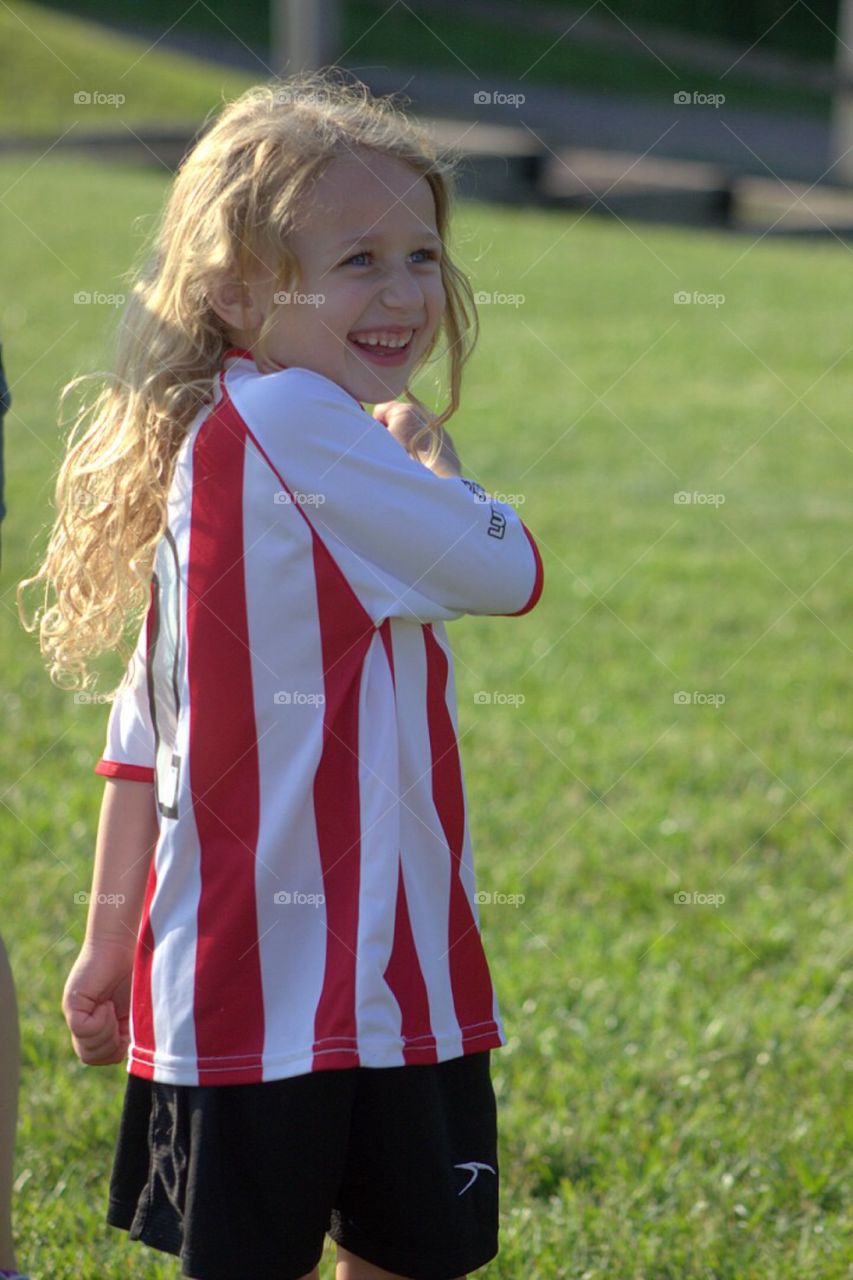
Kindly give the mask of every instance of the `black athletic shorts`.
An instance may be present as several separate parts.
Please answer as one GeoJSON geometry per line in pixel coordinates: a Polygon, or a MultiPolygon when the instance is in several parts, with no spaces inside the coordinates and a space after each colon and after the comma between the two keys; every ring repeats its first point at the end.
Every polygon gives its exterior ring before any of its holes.
{"type": "Polygon", "coordinates": [[[180,1257],[183,1275],[198,1280],[298,1280],[321,1261],[325,1235],[375,1265],[414,1280],[452,1280],[482,1266],[498,1254],[499,1179],[495,1098],[490,1077],[490,1050],[431,1064],[378,1068],[329,1069],[271,1082],[221,1086],[175,1086],[128,1076],[110,1188],[107,1224],[129,1231],[130,1238],[180,1257]]]}

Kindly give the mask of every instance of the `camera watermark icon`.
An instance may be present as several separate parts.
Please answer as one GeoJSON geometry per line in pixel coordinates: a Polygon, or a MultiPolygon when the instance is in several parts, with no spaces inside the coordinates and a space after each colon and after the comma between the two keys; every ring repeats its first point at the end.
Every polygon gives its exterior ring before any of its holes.
{"type": "Polygon", "coordinates": [[[673,293],[673,300],[676,305],[708,305],[717,308],[726,303],[726,295],[716,293],[705,293],[695,290],[691,292],[682,290],[673,293]]]}
{"type": "Polygon", "coordinates": [[[517,307],[524,304],[527,297],[523,294],[505,293],[497,291],[476,291],[474,296],[476,305],[507,305],[517,307]]]}
{"type": "Polygon", "coordinates": [[[298,505],[320,505],[324,504],[326,500],[326,496],[321,493],[305,493],[298,491],[290,492],[286,490],[280,490],[275,492],[273,499],[275,504],[284,505],[294,502],[298,505]]]}
{"type": "Polygon", "coordinates": [[[79,106],[87,105],[120,107],[126,102],[126,95],[118,93],[106,93],[99,91],[76,91],[73,96],[74,104],[79,106]]]}
{"type": "Polygon", "coordinates": [[[274,705],[325,705],[325,695],[321,693],[304,693],[300,691],[285,691],[276,691],[273,696],[274,705]]]}
{"type": "Polygon", "coordinates": [[[673,502],[677,505],[697,505],[720,506],[726,502],[726,495],[719,493],[707,493],[696,491],[676,491],[673,496],[673,502]]]}
{"type": "MultiPolygon", "coordinates": [[[[122,894],[109,894],[99,893],[94,896],[94,900],[101,905],[105,905],[122,906],[126,901],[126,896],[122,894]]],[[[88,905],[93,896],[88,892],[83,891],[79,891],[74,893],[74,902],[78,905],[88,905]]]]}
{"type": "Polygon", "coordinates": [[[97,504],[104,507],[113,505],[116,500],[114,493],[100,493],[86,489],[79,490],[78,502],[81,507],[89,507],[97,504]]]}
{"type": "Polygon", "coordinates": [[[316,907],[325,904],[326,899],[324,893],[306,893],[299,891],[293,891],[281,890],[274,893],[273,897],[275,905],[308,905],[316,907]]]}
{"type": "Polygon", "coordinates": [[[721,93],[709,93],[693,90],[695,91],[679,91],[674,93],[673,98],[674,105],[692,105],[713,106],[716,110],[726,102],[726,96],[721,93]]]}
{"type": "Polygon", "coordinates": [[[304,293],[297,291],[277,291],[273,296],[274,303],[278,305],[297,305],[318,307],[324,304],[326,299],[324,294],[304,293]]]}
{"type": "Polygon", "coordinates": [[[472,493],[477,501],[483,503],[500,503],[508,505],[522,505],[526,500],[526,495],[520,494],[488,493],[481,485],[462,476],[458,477],[472,493]]]}
{"type": "Polygon", "coordinates": [[[473,696],[474,705],[499,704],[518,706],[523,705],[526,700],[525,695],[521,693],[505,693],[501,691],[489,691],[479,690],[473,696]]]}
{"type": "Polygon", "coordinates": [[[527,97],[522,93],[507,93],[500,91],[481,91],[473,92],[473,105],[509,105],[517,108],[525,103],[527,97]]]}
{"type": "Polygon", "coordinates": [[[722,706],[726,701],[725,695],[721,693],[704,693],[700,691],[682,691],[676,692],[673,696],[673,702],[677,705],[710,705],[716,707],[722,706]]]}
{"type": "Polygon", "coordinates": [[[74,703],[84,705],[92,704],[99,705],[111,702],[113,699],[111,695],[104,693],[88,692],[83,691],[79,692],[75,692],[73,696],[74,703]]]}
{"type": "Polygon", "coordinates": [[[127,296],[120,293],[105,293],[97,291],[92,292],[86,291],[77,291],[73,296],[73,304],[78,305],[107,305],[117,307],[124,305],[127,296]]]}
{"type": "Polygon", "coordinates": [[[475,894],[475,900],[478,905],[510,905],[516,908],[524,903],[526,899],[525,893],[507,893],[487,891],[477,891],[475,894]]]}
{"type": "Polygon", "coordinates": [[[716,908],[725,903],[726,899],[725,895],[720,893],[712,894],[708,894],[694,891],[692,893],[681,891],[673,894],[673,900],[676,905],[710,905],[716,908]]]}
{"type": "MultiPolygon", "coordinates": [[[[273,101],[278,105],[327,105],[329,100],[329,92],[320,88],[313,90],[302,91],[295,89],[280,88],[273,91],[273,101]]],[[[255,95],[262,100],[266,100],[267,96],[263,90],[256,90],[255,95]]]]}

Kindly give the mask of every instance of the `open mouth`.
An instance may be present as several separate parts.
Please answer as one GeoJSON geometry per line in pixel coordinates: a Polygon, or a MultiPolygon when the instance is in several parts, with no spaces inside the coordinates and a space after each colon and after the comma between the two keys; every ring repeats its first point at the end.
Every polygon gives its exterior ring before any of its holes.
{"type": "Polygon", "coordinates": [[[383,335],[381,342],[377,336],[369,340],[363,336],[357,339],[352,335],[348,335],[347,342],[361,355],[375,363],[383,365],[394,365],[404,363],[411,351],[415,331],[411,330],[408,338],[403,345],[398,345],[401,335],[383,335]],[[389,339],[396,345],[388,345],[389,339]]]}

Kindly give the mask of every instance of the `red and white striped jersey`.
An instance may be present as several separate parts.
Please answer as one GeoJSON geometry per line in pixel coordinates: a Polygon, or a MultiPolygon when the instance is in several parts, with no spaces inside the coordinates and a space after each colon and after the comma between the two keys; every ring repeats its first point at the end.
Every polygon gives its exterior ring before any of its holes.
{"type": "Polygon", "coordinates": [[[261,375],[247,351],[228,352],[213,404],[200,411],[179,451],[168,498],[168,524],[156,551],[150,603],[126,677],[111,708],[99,774],[154,782],[160,833],[147,882],[133,968],[128,1072],[174,1085],[263,1082],[323,1069],[432,1063],[507,1043],[482,944],[457,726],[453,663],[444,623],[466,614],[515,616],[532,610],[543,589],[542,563],[534,540],[512,507],[495,500],[470,479],[437,477],[332,379],[299,367],[261,375]]]}

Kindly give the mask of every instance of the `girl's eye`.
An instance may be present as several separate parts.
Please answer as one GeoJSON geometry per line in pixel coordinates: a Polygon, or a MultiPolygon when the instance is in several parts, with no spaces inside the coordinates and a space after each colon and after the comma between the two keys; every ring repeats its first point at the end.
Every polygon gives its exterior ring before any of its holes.
{"type": "MultiPolygon", "coordinates": [[[[438,251],[431,249],[423,248],[413,251],[413,253],[426,255],[426,260],[438,260],[438,251]]],[[[356,262],[356,259],[368,257],[370,251],[361,251],[347,260],[341,265],[349,265],[356,262]]]]}

